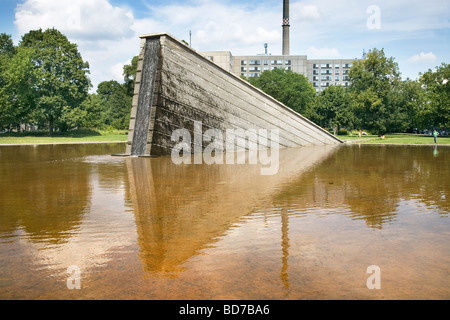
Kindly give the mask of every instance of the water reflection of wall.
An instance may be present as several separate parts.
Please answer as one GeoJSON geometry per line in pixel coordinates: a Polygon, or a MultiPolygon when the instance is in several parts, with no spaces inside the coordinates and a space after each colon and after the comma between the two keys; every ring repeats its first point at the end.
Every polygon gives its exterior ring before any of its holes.
{"type": "Polygon", "coordinates": [[[174,274],[180,271],[184,262],[203,248],[214,245],[215,239],[222,235],[244,216],[253,212],[254,208],[271,202],[272,197],[297,177],[301,176],[305,171],[333,154],[338,146],[318,146],[280,150],[280,169],[278,174],[273,176],[262,176],[258,165],[174,165],[169,157],[152,159],[132,158],[127,159],[131,198],[134,207],[141,258],[144,268],[148,272],[162,272],[167,275],[174,274]]]}
{"type": "Polygon", "coordinates": [[[424,211],[428,207],[437,208],[440,213],[448,215],[450,204],[450,181],[448,177],[450,173],[449,159],[450,155],[450,148],[443,148],[440,152],[438,157],[433,157],[434,150],[430,147],[372,146],[346,146],[306,173],[274,197],[274,205],[289,205],[294,211],[306,213],[308,208],[319,208],[325,213],[339,213],[346,212],[354,219],[363,219],[369,227],[382,228],[384,224],[393,222],[400,209],[399,206],[402,200],[407,200],[415,199],[424,205],[424,211]],[[332,208],[340,208],[338,211],[332,208]]]}

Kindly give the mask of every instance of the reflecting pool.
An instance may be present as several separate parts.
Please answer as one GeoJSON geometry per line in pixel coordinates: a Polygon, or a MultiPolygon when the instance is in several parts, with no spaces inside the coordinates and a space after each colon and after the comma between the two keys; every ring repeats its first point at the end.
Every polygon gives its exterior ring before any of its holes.
{"type": "Polygon", "coordinates": [[[88,144],[84,145],[16,146],[0,147],[0,299],[450,299],[450,222],[450,147],[353,145],[309,147],[280,150],[278,175],[263,176],[258,165],[175,165],[170,157],[150,158],[131,158],[111,156],[125,152],[125,144],[88,144]],[[376,266],[378,271],[372,273],[370,266],[376,266]]]}

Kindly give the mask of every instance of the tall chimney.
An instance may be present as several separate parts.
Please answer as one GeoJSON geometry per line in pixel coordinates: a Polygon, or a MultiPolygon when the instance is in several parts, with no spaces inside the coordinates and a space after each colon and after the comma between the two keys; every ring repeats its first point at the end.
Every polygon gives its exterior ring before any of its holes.
{"type": "Polygon", "coordinates": [[[289,42],[289,30],[290,26],[289,21],[289,0],[283,0],[283,26],[282,24],[283,31],[283,35],[282,54],[285,55],[290,55],[289,42]]]}

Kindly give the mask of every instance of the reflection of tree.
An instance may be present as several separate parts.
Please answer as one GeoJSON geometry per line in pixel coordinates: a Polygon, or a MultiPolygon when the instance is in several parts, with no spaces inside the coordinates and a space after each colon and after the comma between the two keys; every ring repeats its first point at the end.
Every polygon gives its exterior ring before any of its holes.
{"type": "Polygon", "coordinates": [[[276,197],[276,201],[286,201],[304,208],[321,207],[325,208],[344,206],[350,208],[350,215],[355,219],[364,219],[370,228],[382,228],[383,224],[394,221],[400,200],[418,199],[428,207],[435,206],[443,213],[448,213],[450,183],[448,177],[450,173],[450,169],[448,165],[449,149],[443,149],[437,158],[433,158],[432,151],[429,147],[354,146],[340,148],[335,154],[299,178],[276,197]]]}
{"type": "Polygon", "coordinates": [[[0,155],[0,177],[0,187],[2,191],[0,195],[0,232],[9,235],[19,228],[28,233],[32,241],[51,241],[55,242],[64,241],[80,223],[83,215],[89,206],[91,193],[90,180],[91,169],[89,163],[80,161],[83,157],[109,151],[108,146],[90,145],[74,145],[70,146],[9,147],[2,149],[0,155]]]}

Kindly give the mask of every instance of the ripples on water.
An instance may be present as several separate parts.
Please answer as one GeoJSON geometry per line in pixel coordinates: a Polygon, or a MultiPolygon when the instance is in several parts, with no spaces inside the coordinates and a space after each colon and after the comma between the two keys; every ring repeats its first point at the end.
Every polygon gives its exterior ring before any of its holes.
{"type": "Polygon", "coordinates": [[[280,151],[280,170],[276,176],[261,176],[259,167],[250,165],[174,165],[168,157],[152,159],[111,157],[125,150],[122,144],[69,146],[10,147],[0,148],[0,298],[7,299],[332,299],[446,299],[450,298],[449,199],[450,148],[354,146],[297,148],[280,151]],[[367,266],[379,265],[383,287],[379,290],[369,290],[366,285],[367,266]],[[73,264],[81,270],[81,290],[69,290],[67,268],[73,264]]]}

